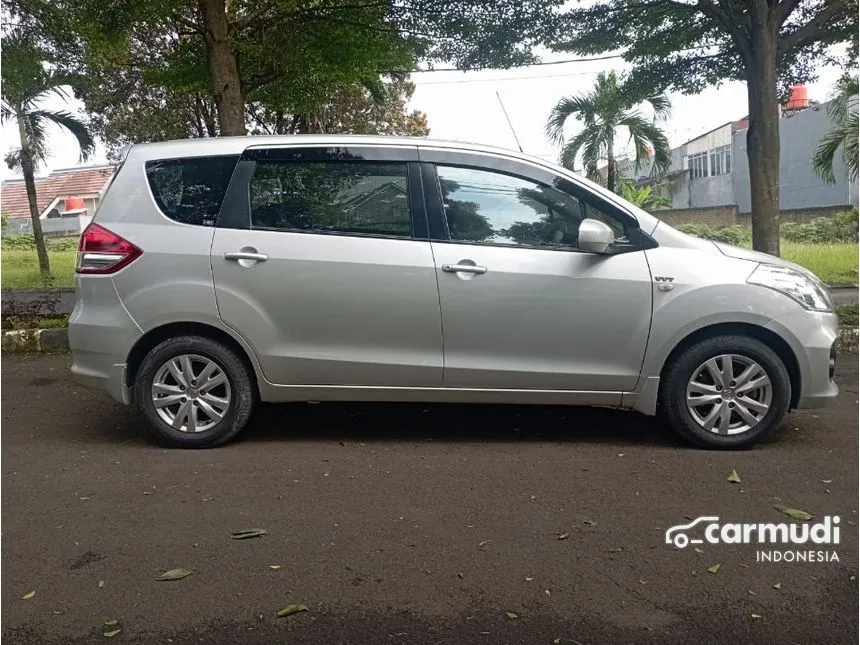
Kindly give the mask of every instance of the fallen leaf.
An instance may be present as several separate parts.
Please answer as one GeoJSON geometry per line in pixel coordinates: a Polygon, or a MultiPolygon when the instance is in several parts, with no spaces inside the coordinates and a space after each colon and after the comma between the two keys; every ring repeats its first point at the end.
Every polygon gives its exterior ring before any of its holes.
{"type": "Polygon", "coordinates": [[[308,607],[302,604],[291,604],[277,612],[277,617],[286,617],[297,613],[309,611],[308,607]]]}
{"type": "Polygon", "coordinates": [[[463,573],[459,572],[458,571],[457,576],[459,579],[463,579],[464,577],[463,573]]]}
{"type": "Polygon", "coordinates": [[[529,582],[534,581],[535,578],[533,577],[525,577],[525,580],[529,582]]]}
{"type": "Polygon", "coordinates": [[[246,529],[240,531],[236,531],[231,534],[231,539],[247,539],[251,538],[260,537],[267,534],[267,530],[259,528],[252,528],[246,529]]]}
{"type": "Polygon", "coordinates": [[[711,565],[713,566],[707,568],[707,571],[712,574],[717,574],[720,568],[720,564],[718,563],[714,565],[711,565]]]}
{"type": "Polygon", "coordinates": [[[119,634],[122,630],[120,629],[114,629],[116,630],[105,631],[103,632],[103,636],[107,638],[111,638],[119,634]]]}
{"type": "Polygon", "coordinates": [[[519,618],[519,614],[512,612],[505,612],[506,617],[511,620],[514,620],[519,618]]]}
{"type": "Polygon", "coordinates": [[[105,584],[105,581],[103,580],[98,580],[97,584],[98,588],[103,588],[105,584]]]}
{"type": "Polygon", "coordinates": [[[569,537],[569,533],[565,532],[557,536],[557,539],[560,540],[565,540],[569,537]]]}
{"type": "Polygon", "coordinates": [[[752,619],[760,619],[762,616],[760,614],[752,613],[751,616],[752,619]]]}
{"type": "Polygon", "coordinates": [[[773,589],[778,590],[782,589],[781,588],[781,582],[775,582],[777,583],[773,584],[773,589]]]}
{"type": "Polygon", "coordinates": [[[188,576],[194,573],[190,570],[182,568],[177,568],[169,570],[162,574],[156,579],[159,581],[168,581],[179,580],[188,576]]]}
{"type": "Polygon", "coordinates": [[[273,570],[277,570],[281,568],[281,565],[269,565],[269,568],[273,570]]]}
{"type": "Polygon", "coordinates": [[[727,481],[731,483],[741,483],[741,479],[736,470],[734,468],[727,478],[727,481]]]}
{"type": "Polygon", "coordinates": [[[22,599],[27,600],[31,599],[35,596],[36,592],[34,591],[32,591],[22,596],[22,599]]]}
{"type": "Polygon", "coordinates": [[[115,619],[109,619],[104,621],[104,626],[114,626],[118,624],[118,621],[115,619]]]}
{"type": "Polygon", "coordinates": [[[781,505],[774,505],[774,508],[778,511],[796,520],[804,521],[808,521],[813,519],[814,516],[805,511],[781,505]]]}

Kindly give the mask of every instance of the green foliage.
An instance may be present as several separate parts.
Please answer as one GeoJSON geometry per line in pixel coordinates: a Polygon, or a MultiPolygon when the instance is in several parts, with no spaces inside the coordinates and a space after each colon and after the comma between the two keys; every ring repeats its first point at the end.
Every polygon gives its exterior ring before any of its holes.
{"type": "MultiPolygon", "coordinates": [[[[4,250],[9,249],[21,249],[30,250],[35,248],[34,236],[29,233],[19,233],[21,234],[8,235],[2,236],[2,247],[4,250]]],[[[58,238],[46,238],[46,246],[49,251],[76,251],[78,247],[79,237],[60,237],[58,238]]]]}
{"type": "Polygon", "coordinates": [[[841,305],[836,307],[836,312],[840,326],[857,327],[860,322],[860,317],[858,317],[858,305],[841,305]]]}
{"type": "Polygon", "coordinates": [[[856,3],[839,0],[809,0],[768,2],[763,13],[759,10],[765,3],[742,0],[682,2],[671,0],[605,0],[571,9],[565,14],[558,41],[552,49],[590,55],[611,51],[623,51],[625,60],[633,65],[630,81],[638,87],[651,91],[670,88],[692,94],[727,80],[747,81],[749,66],[745,60],[758,51],[751,47],[753,26],[765,18],[777,27],[777,69],[784,93],[792,82],[808,82],[814,80],[821,60],[828,59],[827,47],[837,43],[850,43],[846,64],[853,65],[857,55],[858,15],[856,3]]]}
{"type": "MultiPolygon", "coordinates": [[[[501,0],[491,3],[480,0],[400,0],[396,2],[366,2],[278,0],[222,0],[220,7],[228,21],[227,46],[237,61],[242,98],[246,107],[246,124],[256,132],[366,132],[424,134],[428,131],[422,115],[406,114],[404,105],[409,93],[401,86],[386,93],[422,60],[429,64],[444,62],[470,68],[504,67],[533,60],[532,47],[547,40],[562,0],[501,0]],[[340,122],[332,114],[342,106],[349,115],[340,122]]],[[[211,42],[207,40],[200,0],[126,0],[117,3],[100,0],[16,0],[24,14],[17,19],[38,25],[63,67],[76,73],[75,93],[86,104],[95,132],[104,139],[113,156],[128,143],[189,137],[217,136],[220,130],[210,75],[211,42]]]]}
{"type": "Polygon", "coordinates": [[[615,166],[614,149],[617,131],[624,129],[635,146],[635,166],[636,170],[653,159],[651,171],[657,173],[667,170],[671,162],[671,147],[665,134],[656,123],[670,115],[670,103],[665,95],[654,92],[643,92],[622,86],[622,80],[613,72],[599,73],[593,90],[588,93],[562,98],[553,109],[546,125],[547,136],[552,141],[565,144],[559,161],[564,166],[573,170],[577,157],[581,154],[587,177],[595,180],[599,178],[598,166],[603,159],[607,160],[609,165],[608,188],[614,189],[615,166]],[[583,122],[583,129],[565,142],[564,127],[571,116],[583,122]],[[651,120],[646,119],[636,107],[647,102],[653,109],[655,117],[651,120]]]}
{"type": "Polygon", "coordinates": [[[858,107],[856,101],[852,106],[851,99],[858,95],[858,76],[844,76],[837,86],[836,92],[826,110],[834,123],[834,127],[829,130],[821,140],[813,158],[813,170],[820,178],[829,183],[836,183],[833,165],[837,152],[841,147],[843,159],[851,181],[856,181],[858,177],[858,165],[860,157],[860,146],[858,146],[858,131],[860,127],[858,120],[858,107]]]}
{"type": "Polygon", "coordinates": [[[704,239],[719,242],[736,246],[748,246],[750,239],[750,232],[742,226],[738,225],[720,228],[715,228],[703,223],[688,223],[676,227],[683,232],[704,239]]]}
{"type": "Polygon", "coordinates": [[[781,226],[781,235],[784,239],[795,242],[818,243],[858,243],[858,209],[853,210],[841,212],[829,218],[818,218],[806,223],[786,223],[781,226]]]}
{"type": "Polygon", "coordinates": [[[656,193],[654,185],[637,186],[632,180],[626,179],[620,182],[616,192],[625,200],[645,210],[655,210],[663,208],[671,208],[672,204],[671,199],[656,193]]]}

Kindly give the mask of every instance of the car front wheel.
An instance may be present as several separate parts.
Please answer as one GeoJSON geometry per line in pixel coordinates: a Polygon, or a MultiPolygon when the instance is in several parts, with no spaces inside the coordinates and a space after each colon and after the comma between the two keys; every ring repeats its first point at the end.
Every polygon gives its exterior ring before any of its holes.
{"type": "Polygon", "coordinates": [[[160,439],[175,446],[203,448],[219,445],[234,437],[244,426],[250,416],[254,402],[252,377],[249,368],[233,350],[218,342],[208,338],[195,336],[181,336],[164,341],[151,350],[142,363],[137,376],[135,398],[148,420],[151,428],[160,439]]]}
{"type": "Polygon", "coordinates": [[[674,431],[699,447],[723,449],[745,449],[767,439],[782,420],[788,409],[791,395],[791,384],[787,369],[778,355],[763,342],[750,337],[731,335],[704,339],[687,348],[673,358],[661,380],[660,393],[660,412],[674,431]]]}

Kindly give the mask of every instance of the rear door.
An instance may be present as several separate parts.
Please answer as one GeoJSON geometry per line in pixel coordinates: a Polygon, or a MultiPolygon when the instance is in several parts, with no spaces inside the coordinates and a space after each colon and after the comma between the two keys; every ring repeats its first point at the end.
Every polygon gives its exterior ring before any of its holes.
{"type": "Polygon", "coordinates": [[[542,167],[519,160],[491,155],[422,148],[420,152],[432,241],[438,278],[444,335],[444,387],[619,392],[633,389],[638,379],[650,329],[652,298],[651,275],[642,246],[646,243],[635,219],[581,186],[542,167]],[[584,218],[600,219],[616,231],[618,254],[600,255],[584,252],[577,247],[579,225],[584,218]]]}
{"type": "Polygon", "coordinates": [[[355,147],[249,148],[239,162],[220,216],[211,251],[212,268],[219,311],[223,320],[252,345],[267,380],[276,384],[301,385],[440,387],[442,375],[441,323],[434,263],[428,237],[415,147],[355,147]]]}

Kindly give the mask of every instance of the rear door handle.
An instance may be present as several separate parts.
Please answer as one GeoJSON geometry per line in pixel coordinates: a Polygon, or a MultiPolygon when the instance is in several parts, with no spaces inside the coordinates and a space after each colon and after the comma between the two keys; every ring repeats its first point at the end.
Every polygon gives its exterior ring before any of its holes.
{"type": "Polygon", "coordinates": [[[458,264],[454,265],[448,264],[443,264],[441,268],[443,272],[452,273],[467,273],[479,275],[487,273],[487,268],[483,266],[479,266],[466,264],[458,264]]]}
{"type": "Polygon", "coordinates": [[[230,261],[248,260],[253,261],[262,262],[267,260],[268,256],[265,254],[254,252],[241,251],[237,252],[224,252],[224,259],[230,261]]]}

